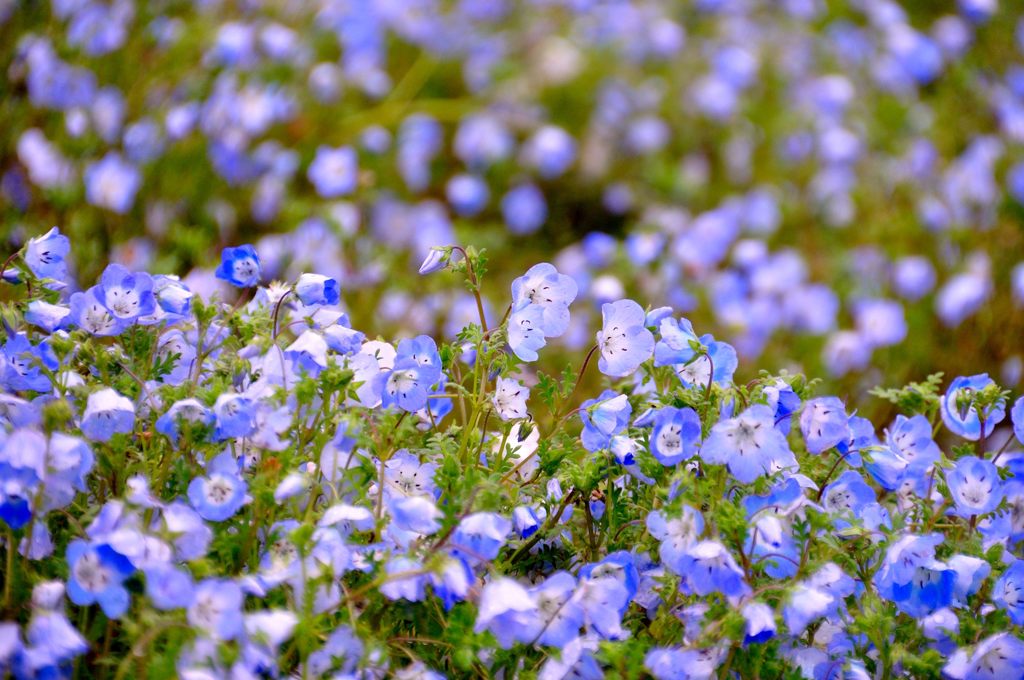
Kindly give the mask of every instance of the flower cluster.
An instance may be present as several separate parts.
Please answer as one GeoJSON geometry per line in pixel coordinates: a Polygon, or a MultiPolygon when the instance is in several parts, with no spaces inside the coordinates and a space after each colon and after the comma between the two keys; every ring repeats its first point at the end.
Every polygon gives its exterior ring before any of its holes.
{"type": "Polygon", "coordinates": [[[33,239],[10,260],[15,301],[4,308],[7,339],[0,354],[0,525],[5,563],[0,611],[0,672],[19,678],[72,676],[107,667],[144,677],[645,677],[943,677],[960,680],[1024,678],[1024,524],[1024,405],[983,374],[875,391],[899,412],[879,429],[836,396],[818,396],[803,376],[764,374],[744,385],[733,380],[738,353],[666,307],[647,310],[630,298],[608,302],[588,355],[559,378],[536,369],[539,350],[568,327],[577,286],[550,263],[536,264],[513,282],[503,320],[490,324],[478,292],[486,258],[473,248],[441,247],[429,254],[422,271],[458,270],[478,300],[479,317],[450,338],[412,337],[390,342],[352,328],[337,279],[314,273],[266,286],[260,257],[251,246],[225,249],[216,275],[238,289],[233,304],[198,294],[180,279],[109,265],[93,287],[70,293],[67,240],[57,229],[33,239]],[[587,371],[600,373],[603,392],[584,395],[587,371]]]}
{"type": "MultiPolygon", "coordinates": [[[[471,295],[403,275],[433,247],[472,232],[505,256],[482,303],[487,313],[502,309],[508,282],[539,260],[550,260],[576,287],[557,280],[557,296],[532,308],[514,306],[517,356],[525,360],[554,337],[567,354],[586,350],[607,305],[630,294],[687,315],[752,361],[776,371],[795,358],[777,350],[799,339],[801,369],[863,389],[887,358],[891,378],[902,381],[921,369],[916,354],[959,372],[986,370],[1012,387],[1022,383],[1024,354],[1013,340],[1024,327],[989,308],[1024,308],[1024,274],[1018,225],[1024,200],[1024,20],[1013,0],[838,0],[536,0],[431,0],[271,2],[139,2],[135,0],[57,0],[32,6],[0,0],[1,55],[8,83],[4,134],[0,134],[0,192],[11,250],[57,215],[76,238],[86,279],[95,278],[108,260],[135,269],[189,270],[190,289],[208,295],[219,286],[205,257],[226,241],[253,241],[268,277],[294,280],[307,271],[329,272],[349,290],[374,290],[356,310],[389,335],[453,334],[478,313],[471,295]],[[924,350],[903,346],[914,332],[948,339],[924,350]],[[584,301],[570,323],[559,311],[572,289],[584,301]],[[972,351],[947,354],[942,347],[963,345],[972,351]]],[[[110,334],[144,310],[86,295],[73,310],[110,334]]],[[[238,285],[252,276],[251,264],[235,259],[226,279],[238,285]]],[[[109,272],[97,292],[117,289],[119,272],[109,272]]]]}

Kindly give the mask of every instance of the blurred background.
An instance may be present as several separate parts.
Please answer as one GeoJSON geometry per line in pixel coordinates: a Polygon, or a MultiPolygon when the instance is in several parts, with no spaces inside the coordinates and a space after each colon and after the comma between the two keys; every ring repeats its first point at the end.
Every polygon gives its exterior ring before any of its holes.
{"type": "Polygon", "coordinates": [[[354,327],[389,338],[425,332],[451,338],[477,315],[472,299],[450,274],[419,277],[415,271],[430,246],[459,243],[488,249],[488,310],[496,322],[509,302],[509,282],[537,262],[550,261],[580,284],[572,328],[540,357],[549,372],[582,358],[600,321],[601,303],[629,296],[650,307],[670,305],[703,332],[734,344],[741,355],[737,382],[783,368],[825,378],[825,388],[871,411],[887,407],[864,396],[870,386],[987,371],[1009,388],[1020,385],[1024,352],[1024,28],[1020,3],[992,0],[848,0],[375,0],[256,1],[0,0],[0,242],[7,253],[55,225],[72,238],[78,283],[90,285],[109,261],[157,273],[179,273],[198,292],[219,290],[212,271],[224,246],[256,243],[268,282],[311,271],[338,277],[354,327]]]}

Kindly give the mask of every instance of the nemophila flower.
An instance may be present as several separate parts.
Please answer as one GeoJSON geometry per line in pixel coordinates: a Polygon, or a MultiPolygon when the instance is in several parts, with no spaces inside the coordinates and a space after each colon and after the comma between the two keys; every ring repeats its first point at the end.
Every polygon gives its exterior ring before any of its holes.
{"type": "Polygon", "coordinates": [[[836,598],[825,590],[802,583],[798,583],[790,593],[787,601],[783,608],[783,618],[787,629],[791,636],[797,637],[801,635],[811,623],[829,615],[837,606],[836,598]]]}
{"type": "Polygon", "coordinates": [[[446,611],[450,610],[458,602],[464,601],[470,594],[471,590],[476,584],[476,578],[470,566],[462,559],[449,555],[442,563],[440,568],[428,576],[435,595],[441,599],[446,611]]]}
{"type": "Polygon", "coordinates": [[[51,381],[43,370],[53,371],[58,368],[58,364],[47,344],[33,346],[23,333],[11,334],[0,352],[0,383],[9,390],[18,392],[25,391],[46,392],[51,389],[51,381]]]}
{"type": "Polygon", "coordinates": [[[702,596],[718,591],[729,598],[737,598],[749,592],[743,573],[726,547],[716,541],[707,540],[696,543],[686,550],[679,564],[679,572],[692,592],[702,596]]]}
{"type": "Polygon", "coordinates": [[[821,500],[823,507],[834,514],[847,518],[858,518],[866,506],[876,501],[875,492],[858,473],[852,470],[846,470],[838,478],[823,489],[821,500]]]}
{"type": "Polygon", "coordinates": [[[103,159],[89,164],[85,169],[86,199],[93,205],[121,214],[128,212],[134,203],[141,181],[141,176],[135,166],[127,162],[116,152],[108,152],[103,159]]]}
{"type": "Polygon", "coordinates": [[[436,532],[440,527],[438,520],[442,515],[432,500],[425,496],[420,495],[408,496],[400,496],[396,495],[388,500],[387,507],[392,523],[401,530],[423,535],[428,535],[436,532]]]}
{"type": "Polygon", "coordinates": [[[428,389],[441,378],[434,366],[423,366],[412,357],[407,357],[396,361],[392,369],[381,372],[375,379],[381,394],[382,406],[386,408],[395,405],[406,411],[415,412],[427,406],[428,389]]]}
{"type": "Polygon", "coordinates": [[[114,434],[131,432],[134,426],[135,416],[135,407],[131,400],[119,394],[114,389],[106,388],[90,394],[83,414],[80,427],[84,435],[91,440],[104,442],[109,441],[114,434]]]}
{"type": "Polygon", "coordinates": [[[703,516],[696,510],[684,504],[677,517],[667,516],[661,511],[653,511],[647,515],[646,524],[649,533],[661,542],[659,549],[659,555],[663,563],[679,575],[684,575],[682,571],[686,552],[696,541],[698,536],[703,532],[704,526],[703,516]]]}
{"type": "Polygon", "coordinates": [[[95,286],[83,292],[76,292],[70,297],[68,321],[75,326],[97,336],[117,336],[127,327],[128,322],[116,316],[104,303],[100,286],[95,286]]]}
{"type": "Polygon", "coordinates": [[[512,420],[526,417],[528,413],[526,403],[529,396],[529,389],[516,380],[499,376],[496,381],[492,402],[501,420],[512,420]]]}
{"type": "Polygon", "coordinates": [[[421,275],[427,275],[442,270],[448,266],[450,258],[450,250],[434,246],[430,249],[419,267],[418,272],[421,275]]]}
{"type": "Polygon", "coordinates": [[[524,235],[532,233],[539,229],[547,218],[548,211],[547,203],[543,194],[535,185],[527,183],[516,186],[509,190],[501,199],[500,206],[504,222],[511,233],[517,235],[524,235]]]}
{"type": "Polygon", "coordinates": [[[596,451],[609,447],[613,436],[622,432],[628,425],[632,409],[626,395],[618,394],[611,390],[605,390],[600,396],[594,399],[584,401],[580,406],[579,412],[583,427],[581,438],[584,447],[589,451],[596,451]]]}
{"type": "Polygon", "coordinates": [[[1001,680],[1007,678],[1020,677],[1024,671],[1024,642],[1010,632],[1000,632],[986,638],[973,649],[960,649],[956,651],[942,670],[944,676],[958,680],[1001,680]]]}
{"type": "MultiPolygon", "coordinates": [[[[433,479],[438,465],[428,462],[423,464],[418,457],[407,450],[403,449],[396,452],[385,462],[384,492],[386,497],[397,494],[405,496],[420,495],[435,497],[440,493],[433,479]]],[[[374,487],[371,492],[376,492],[374,487]]]]}
{"type": "Polygon", "coordinates": [[[187,424],[187,427],[196,429],[213,427],[215,420],[214,413],[195,398],[187,398],[176,402],[155,421],[155,429],[169,438],[176,445],[182,425],[187,424]]]}
{"type": "Polygon", "coordinates": [[[499,577],[487,583],[483,588],[479,601],[477,618],[474,629],[478,634],[488,630],[494,635],[500,647],[509,650],[516,642],[525,643],[532,642],[541,632],[543,624],[537,604],[526,588],[511,578],[499,577]]]}
{"type": "Polygon", "coordinates": [[[131,272],[119,264],[111,264],[104,271],[98,287],[97,297],[111,312],[116,317],[126,322],[130,322],[153,313],[156,305],[156,299],[153,292],[153,281],[151,276],[144,272],[131,272]]]}
{"type": "Polygon", "coordinates": [[[441,376],[442,364],[436,343],[430,336],[421,335],[414,338],[405,339],[399,342],[395,358],[396,363],[407,358],[411,359],[424,370],[423,379],[437,378],[441,376]]]}
{"type": "Polygon", "coordinates": [[[261,267],[259,257],[253,245],[244,245],[237,247],[231,247],[223,249],[221,262],[215,273],[217,278],[224,280],[238,287],[252,287],[259,284],[261,277],[261,267]]]}
{"type": "Polygon", "coordinates": [[[539,617],[543,624],[543,629],[537,642],[543,646],[562,647],[578,636],[580,628],[584,625],[584,612],[577,597],[575,597],[577,584],[576,579],[566,571],[558,571],[548,576],[544,581],[530,589],[529,593],[537,605],[539,617]]]}
{"type": "Polygon", "coordinates": [[[632,374],[641,364],[652,356],[655,344],[653,334],[644,326],[646,315],[640,305],[631,300],[625,299],[603,305],[602,310],[602,328],[597,334],[597,342],[601,355],[599,366],[601,372],[614,377],[621,377],[632,374]]]}
{"type": "Polygon", "coordinates": [[[621,619],[630,602],[635,586],[631,592],[622,580],[609,576],[599,576],[592,573],[587,577],[581,577],[575,599],[582,610],[588,632],[595,633],[605,639],[615,640],[624,638],[627,633],[623,630],[621,619]]]}
{"type": "Polygon", "coordinates": [[[29,239],[25,247],[23,258],[33,275],[41,279],[51,279],[61,282],[67,281],[68,277],[66,258],[70,250],[70,240],[59,231],[58,227],[53,227],[45,234],[29,239]]]}
{"type": "Polygon", "coordinates": [[[808,452],[815,454],[821,453],[842,443],[846,443],[851,437],[848,417],[843,402],[836,397],[823,397],[808,401],[805,406],[800,418],[800,426],[806,442],[808,452]]]}
{"type": "Polygon", "coordinates": [[[957,460],[954,468],[945,472],[948,487],[955,505],[953,512],[963,517],[970,517],[987,514],[998,507],[1003,497],[1002,484],[998,469],[991,461],[981,459],[975,456],[967,456],[957,460]]]}
{"type": "Polygon", "coordinates": [[[206,467],[207,476],[193,478],[188,488],[188,497],[191,504],[202,518],[211,521],[223,521],[234,515],[246,501],[247,485],[239,473],[239,467],[234,455],[229,452],[224,452],[209,462],[206,467]]]}
{"type": "Polygon", "coordinates": [[[767,405],[775,409],[775,424],[784,434],[788,434],[790,429],[790,416],[800,410],[802,402],[799,396],[785,380],[779,379],[773,384],[766,385],[763,390],[767,405]]]}
{"type": "Polygon", "coordinates": [[[317,150],[316,155],[307,172],[307,176],[319,195],[325,198],[334,198],[352,193],[356,189],[358,170],[358,161],[356,152],[352,147],[344,146],[336,148],[321,146],[317,150]]]}
{"type": "Polygon", "coordinates": [[[1002,574],[993,587],[992,599],[996,606],[1007,611],[1013,623],[1017,625],[1024,625],[1024,560],[1016,559],[1002,574]]]}
{"type": "Polygon", "coordinates": [[[742,612],[745,622],[744,644],[755,644],[764,642],[775,636],[777,630],[774,615],[772,608],[762,602],[750,602],[743,607],[742,612]]]}
{"type": "Polygon", "coordinates": [[[314,330],[306,330],[298,336],[299,337],[284,350],[284,357],[291,362],[297,373],[304,372],[314,377],[320,374],[328,365],[328,344],[321,334],[314,330]]]}
{"type": "Polygon", "coordinates": [[[890,346],[902,342],[907,334],[907,327],[902,306],[896,301],[878,299],[876,300],[863,300],[854,304],[853,313],[857,329],[860,335],[867,344],[873,348],[890,346]]]}
{"type": "Polygon", "coordinates": [[[539,327],[544,337],[558,337],[567,330],[569,322],[569,306],[576,298],[578,291],[577,283],[572,277],[559,273],[555,267],[548,263],[541,263],[531,267],[524,275],[514,280],[511,286],[513,310],[521,311],[528,306],[536,306],[543,310],[539,327]]]}
{"type": "Polygon", "coordinates": [[[485,512],[477,512],[469,515],[462,519],[453,533],[449,543],[454,555],[463,558],[469,565],[475,565],[481,562],[495,559],[512,530],[512,523],[507,519],[495,513],[485,512]]]}
{"type": "Polygon", "coordinates": [[[575,160],[576,152],[576,141],[563,129],[553,125],[545,125],[536,131],[523,147],[522,156],[526,163],[535,168],[543,178],[550,179],[560,176],[568,169],[575,160]]]}
{"type": "Polygon", "coordinates": [[[522,505],[516,507],[513,511],[512,518],[514,529],[520,538],[526,539],[535,533],[540,527],[541,521],[534,509],[528,506],[522,505]]]}
{"type": "Polygon", "coordinates": [[[886,443],[890,449],[899,455],[916,473],[922,473],[941,458],[941,452],[932,437],[932,427],[928,419],[921,415],[916,415],[909,418],[898,414],[892,425],[886,432],[886,443]]]}
{"type": "Polygon", "coordinates": [[[978,440],[982,435],[982,420],[984,420],[984,436],[988,437],[1005,416],[1005,403],[1001,400],[980,413],[974,401],[974,394],[995,383],[985,374],[979,374],[972,376],[955,378],[941,399],[941,417],[947,428],[955,434],[967,440],[978,440]]]}
{"type": "Polygon", "coordinates": [[[1013,424],[1013,431],[1019,443],[1024,444],[1024,396],[1018,398],[1011,410],[1011,420],[1013,424]]]}
{"type": "Polygon", "coordinates": [[[321,331],[330,349],[344,355],[353,355],[359,352],[365,340],[365,334],[352,329],[347,315],[342,315],[338,320],[321,331]]]}
{"type": "Polygon", "coordinates": [[[536,361],[538,357],[537,351],[546,345],[544,330],[544,322],[545,313],[542,307],[530,304],[511,313],[508,323],[508,342],[510,347],[519,359],[529,362],[536,361]]]}
{"type": "Polygon", "coordinates": [[[25,314],[25,321],[38,327],[51,334],[58,329],[64,329],[69,319],[70,311],[69,307],[62,305],[48,303],[42,300],[33,300],[29,304],[25,314]]]}
{"type": "Polygon", "coordinates": [[[336,279],[318,274],[304,273],[299,277],[294,288],[296,295],[304,305],[337,305],[340,299],[338,283],[336,279]]]}
{"type": "Polygon", "coordinates": [[[195,586],[193,599],[186,612],[189,625],[206,635],[219,640],[230,640],[239,636],[243,631],[242,609],[244,598],[241,588],[232,580],[209,578],[202,581],[195,586]]]}
{"type": "Polygon", "coordinates": [[[715,425],[701,446],[700,456],[706,463],[727,465],[731,474],[742,483],[749,483],[780,468],[795,467],[795,460],[784,435],[774,426],[774,413],[768,406],[758,404],[750,407],[735,417],[721,421],[715,425]]]}
{"type": "Polygon", "coordinates": [[[744,548],[762,567],[766,574],[777,579],[790,578],[796,575],[800,557],[800,548],[790,532],[778,516],[771,514],[760,514],[754,519],[753,530],[749,533],[744,548]]]}
{"type": "Polygon", "coordinates": [[[187,571],[169,564],[158,564],[145,569],[146,594],[150,601],[157,609],[166,610],[180,609],[189,607],[194,600],[195,592],[193,581],[187,571]]]}
{"type": "Polygon", "coordinates": [[[472,217],[477,215],[486,207],[490,197],[490,191],[486,181],[478,176],[470,174],[458,174],[449,179],[445,187],[445,195],[456,214],[465,217],[472,217]]]}
{"type": "Polygon", "coordinates": [[[702,433],[701,423],[698,414],[691,408],[664,407],[655,411],[652,430],[649,441],[651,454],[665,466],[673,466],[684,460],[690,459],[697,453],[702,433]]]}
{"type": "Polygon", "coordinates": [[[714,648],[704,649],[688,649],[655,647],[648,651],[644,659],[644,668],[657,680],[695,680],[711,678],[721,665],[721,656],[720,651],[714,648]]]}
{"type": "Polygon", "coordinates": [[[215,437],[219,440],[247,437],[253,434],[257,428],[256,417],[256,406],[252,400],[242,395],[226,392],[219,395],[213,407],[213,411],[216,419],[215,437]]]}
{"type": "Polygon", "coordinates": [[[969,597],[977,593],[991,572],[991,566],[983,559],[967,555],[957,554],[947,559],[947,565],[955,571],[954,595],[954,604],[961,605],[966,605],[969,597]]]}
{"type": "Polygon", "coordinates": [[[124,580],[136,570],[127,559],[105,544],[95,545],[83,540],[77,539],[69,544],[66,556],[69,568],[69,577],[67,583],[68,598],[76,604],[83,606],[98,603],[108,617],[114,619],[120,618],[127,610],[130,600],[129,593],[123,585],[124,580]]]}

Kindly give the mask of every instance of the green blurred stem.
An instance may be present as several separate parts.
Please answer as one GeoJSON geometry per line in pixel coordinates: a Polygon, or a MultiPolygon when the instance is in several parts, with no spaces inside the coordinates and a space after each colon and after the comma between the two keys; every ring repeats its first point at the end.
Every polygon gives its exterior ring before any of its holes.
{"type": "Polygon", "coordinates": [[[4,588],[3,610],[7,612],[10,608],[15,572],[14,560],[15,546],[16,545],[13,530],[8,526],[6,529],[7,547],[6,552],[6,562],[4,588]]]}

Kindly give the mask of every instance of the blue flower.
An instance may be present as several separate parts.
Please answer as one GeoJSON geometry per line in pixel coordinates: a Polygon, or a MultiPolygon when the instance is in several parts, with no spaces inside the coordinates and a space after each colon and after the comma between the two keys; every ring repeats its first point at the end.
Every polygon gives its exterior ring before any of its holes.
{"type": "Polygon", "coordinates": [[[684,504],[678,517],[668,517],[661,511],[653,511],[647,515],[646,524],[649,533],[661,542],[659,549],[659,555],[664,565],[679,575],[684,575],[683,569],[686,552],[695,542],[704,529],[704,520],[700,512],[684,504]]]}
{"type": "Polygon", "coordinates": [[[383,371],[374,379],[376,387],[381,392],[382,406],[386,408],[395,405],[406,411],[415,412],[427,406],[428,391],[441,378],[434,366],[424,365],[411,356],[396,360],[393,369],[383,371]]]}
{"type": "Polygon", "coordinates": [[[69,302],[70,310],[68,317],[70,323],[96,336],[115,336],[120,334],[128,325],[126,321],[116,316],[106,306],[102,299],[102,293],[99,286],[94,286],[83,292],[77,292],[72,295],[69,302]]]}
{"type": "Polygon", "coordinates": [[[547,218],[547,205],[543,194],[534,184],[521,184],[509,190],[502,198],[500,206],[505,223],[511,233],[518,235],[529,234],[538,230],[547,218]]]}
{"type": "Polygon", "coordinates": [[[68,279],[66,258],[70,250],[70,241],[57,227],[53,227],[46,234],[29,239],[25,247],[24,258],[25,263],[36,277],[42,279],[52,279],[63,282],[68,279]]]}
{"type": "Polygon", "coordinates": [[[209,521],[223,521],[233,516],[246,501],[247,483],[239,476],[239,466],[234,456],[229,452],[224,452],[213,459],[207,466],[207,476],[193,478],[188,488],[189,501],[201,517],[209,521]]]}
{"type": "Polygon", "coordinates": [[[824,488],[821,499],[824,507],[829,511],[846,519],[858,518],[866,506],[876,501],[875,492],[858,473],[852,470],[846,470],[833,482],[824,488]]]}
{"type": "Polygon", "coordinates": [[[187,619],[190,625],[209,636],[221,640],[232,640],[243,633],[242,609],[244,598],[241,588],[232,580],[208,578],[196,585],[192,602],[187,609],[187,619]]]}
{"type": "Polygon", "coordinates": [[[644,326],[646,315],[642,307],[632,300],[625,299],[612,303],[602,305],[602,328],[597,334],[597,343],[600,350],[599,370],[603,373],[615,377],[622,377],[632,374],[641,364],[652,356],[655,344],[653,334],[644,326]]]}
{"type": "Polygon", "coordinates": [[[1013,623],[1017,625],[1024,625],[1024,560],[1016,559],[1003,573],[997,581],[993,589],[992,600],[999,608],[1004,609],[1008,612],[1013,623]]]}
{"type": "Polygon", "coordinates": [[[103,271],[97,293],[97,297],[117,319],[128,322],[153,313],[156,306],[156,299],[153,292],[153,281],[151,276],[145,272],[132,273],[119,264],[111,264],[103,271]]]}
{"type": "Polygon", "coordinates": [[[541,632],[544,624],[540,616],[539,608],[528,590],[516,581],[505,577],[498,577],[488,582],[481,592],[476,622],[474,628],[477,633],[488,631],[494,635],[500,647],[509,650],[516,642],[525,643],[532,642],[541,632]]]}
{"type": "Polygon", "coordinates": [[[256,415],[256,406],[252,400],[239,394],[226,392],[219,395],[214,405],[213,409],[216,419],[215,437],[219,440],[231,439],[250,436],[257,430],[256,415]]]}
{"type": "Polygon", "coordinates": [[[24,391],[47,392],[51,390],[51,381],[44,372],[43,368],[53,371],[58,368],[58,364],[48,344],[32,345],[23,333],[11,334],[0,352],[0,384],[12,391],[24,391]]]}
{"type": "Polygon", "coordinates": [[[146,584],[146,593],[148,598],[157,609],[164,610],[180,609],[188,607],[192,604],[195,594],[194,584],[188,572],[169,564],[157,564],[144,569],[146,584]]]}
{"type": "Polygon", "coordinates": [[[529,306],[536,306],[543,310],[540,327],[544,337],[558,337],[567,330],[569,323],[569,306],[576,298],[578,291],[577,284],[573,278],[559,273],[554,266],[548,263],[540,263],[530,268],[524,275],[514,280],[511,286],[513,310],[520,311],[529,306]]]}
{"type": "Polygon", "coordinates": [[[1001,680],[1020,677],[1024,672],[1024,642],[1010,632],[1000,632],[986,638],[969,653],[962,649],[956,652],[942,670],[944,675],[955,680],[1001,680]]]}
{"type": "Polygon", "coordinates": [[[1024,395],[1015,402],[1011,412],[1011,417],[1014,433],[1019,443],[1024,444],[1024,395]]]}
{"type": "Polygon", "coordinates": [[[228,247],[223,250],[221,263],[215,273],[217,278],[227,281],[236,287],[252,287],[259,284],[261,277],[261,269],[260,260],[254,246],[246,244],[238,247],[228,247]]]}
{"type": "Polygon", "coordinates": [[[209,428],[213,426],[216,419],[213,412],[196,399],[192,398],[187,398],[176,402],[163,414],[156,420],[155,427],[156,431],[167,436],[176,446],[178,442],[179,431],[182,424],[188,423],[189,427],[196,428],[200,427],[209,428]]]}
{"type": "Polygon", "coordinates": [[[652,431],[650,437],[650,450],[652,455],[665,466],[673,466],[684,460],[688,460],[696,454],[699,447],[702,431],[699,415],[690,407],[681,408],[664,407],[655,411],[652,431]]]}
{"type": "Polygon", "coordinates": [[[538,356],[537,351],[546,345],[544,330],[544,309],[537,305],[529,304],[521,309],[513,311],[508,322],[508,342],[510,347],[519,359],[529,362],[537,360],[538,356]]]}
{"type": "Polygon", "coordinates": [[[893,452],[899,455],[916,474],[923,474],[935,463],[941,458],[941,452],[932,437],[932,427],[927,418],[922,415],[916,415],[909,418],[898,414],[890,429],[886,431],[886,443],[893,452]]]}
{"type": "Polygon", "coordinates": [[[84,435],[90,440],[104,442],[109,441],[114,434],[131,432],[134,426],[135,416],[135,408],[131,400],[119,394],[114,389],[106,388],[91,394],[88,398],[86,408],[82,416],[81,429],[84,435]]]}
{"type": "Polygon", "coordinates": [[[993,383],[986,373],[967,377],[963,376],[955,378],[941,399],[941,418],[948,429],[962,438],[973,441],[977,440],[982,436],[981,423],[983,417],[985,429],[984,436],[988,437],[1006,414],[1002,400],[991,406],[983,413],[979,413],[973,395],[993,383]]]}
{"type": "Polygon", "coordinates": [[[358,161],[356,153],[353,148],[346,146],[335,148],[320,146],[317,150],[316,155],[307,172],[308,179],[313,183],[318,194],[325,198],[334,198],[352,193],[356,189],[358,170],[358,161]]]}
{"type": "Polygon", "coordinates": [[[564,571],[556,571],[529,591],[537,605],[544,628],[537,642],[543,646],[562,647],[577,636],[584,623],[584,610],[575,596],[577,583],[572,575],[564,571]]]}
{"type": "Polygon", "coordinates": [[[681,574],[692,591],[701,597],[718,591],[729,598],[737,598],[749,592],[743,573],[728,550],[720,542],[707,540],[695,544],[686,551],[679,565],[681,574]]]}
{"type": "Polygon", "coordinates": [[[612,437],[622,432],[628,425],[632,410],[626,395],[618,394],[611,390],[606,390],[598,398],[585,401],[580,405],[579,414],[584,427],[580,437],[584,446],[589,451],[596,451],[611,447],[612,437]]]}
{"type": "Polygon", "coordinates": [[[29,304],[24,316],[26,322],[36,326],[51,334],[58,329],[63,330],[66,326],[70,316],[70,308],[66,306],[48,303],[42,300],[33,300],[29,304]]]}
{"type": "Polygon", "coordinates": [[[475,175],[469,174],[459,174],[450,178],[445,187],[445,195],[456,214],[465,217],[472,217],[478,214],[485,208],[490,197],[490,191],[485,180],[475,175]]]}
{"type": "Polygon", "coordinates": [[[512,529],[512,524],[509,520],[494,513],[486,512],[478,512],[467,516],[460,521],[450,540],[453,555],[463,558],[468,564],[473,565],[495,559],[512,529]]]}
{"type": "Polygon", "coordinates": [[[795,459],[783,434],[774,427],[774,411],[767,406],[759,404],[750,407],[737,416],[717,423],[701,447],[700,456],[705,462],[713,464],[727,464],[732,475],[742,483],[750,483],[759,477],[769,474],[780,468],[795,467],[795,459]]]}
{"type": "Polygon", "coordinates": [[[501,420],[510,420],[524,418],[528,415],[527,402],[529,395],[529,389],[516,380],[499,376],[496,381],[492,402],[501,420]]]}
{"type": "Polygon", "coordinates": [[[783,608],[783,618],[790,635],[795,638],[801,635],[808,625],[817,620],[828,615],[836,609],[838,604],[835,597],[826,591],[801,582],[790,592],[788,600],[783,608]]]}
{"type": "Polygon", "coordinates": [[[742,612],[746,624],[745,629],[744,644],[755,644],[764,642],[775,636],[776,626],[773,610],[768,605],[758,602],[750,602],[743,607],[742,612]]]}
{"type": "Polygon", "coordinates": [[[295,285],[295,293],[303,305],[337,305],[340,299],[338,283],[336,279],[317,274],[303,273],[295,285]]]}
{"type": "Polygon", "coordinates": [[[716,341],[712,335],[706,334],[698,338],[694,332],[691,323],[686,319],[661,318],[659,325],[661,337],[656,344],[654,354],[656,366],[671,365],[684,386],[700,385],[705,387],[709,381],[719,384],[725,384],[731,381],[738,365],[738,357],[735,349],[727,343],[716,341]]]}
{"type": "Polygon", "coordinates": [[[309,329],[300,334],[296,340],[284,350],[284,357],[291,362],[293,369],[298,373],[304,372],[314,377],[319,375],[328,365],[328,344],[322,335],[315,330],[309,329]]]}
{"type": "Polygon", "coordinates": [[[852,435],[849,425],[849,420],[843,402],[836,397],[823,397],[808,401],[800,417],[801,430],[805,438],[808,452],[814,454],[819,454],[842,443],[846,443],[850,440],[852,435]]]}
{"type": "Polygon", "coordinates": [[[753,527],[753,531],[749,533],[744,548],[763,568],[765,573],[776,579],[790,578],[796,575],[800,557],[800,548],[790,532],[786,529],[778,516],[766,513],[758,516],[753,527]]]}
{"type": "Polygon", "coordinates": [[[90,204],[121,214],[126,213],[132,206],[141,181],[140,173],[132,164],[125,162],[117,152],[108,152],[102,160],[88,164],[85,171],[86,197],[90,204]]]}
{"type": "Polygon", "coordinates": [[[69,544],[66,556],[70,571],[67,583],[68,595],[72,602],[82,606],[98,603],[106,615],[112,619],[120,618],[127,610],[130,600],[129,594],[122,582],[136,570],[129,561],[106,544],[95,545],[77,538],[69,544]]]}
{"type": "Polygon", "coordinates": [[[954,512],[961,517],[971,517],[988,514],[998,507],[1003,497],[1002,484],[998,469],[991,461],[981,459],[975,456],[967,456],[957,460],[954,469],[945,471],[946,481],[955,506],[954,512]]]}

